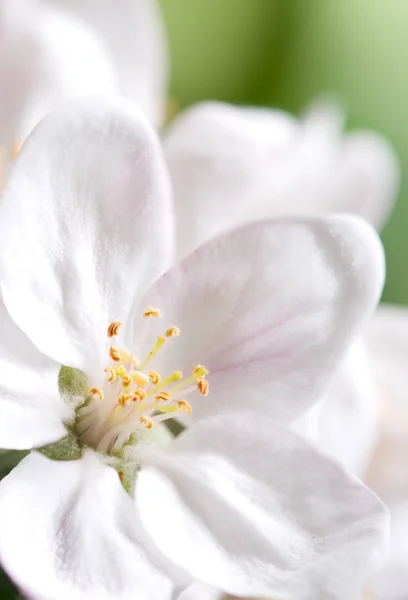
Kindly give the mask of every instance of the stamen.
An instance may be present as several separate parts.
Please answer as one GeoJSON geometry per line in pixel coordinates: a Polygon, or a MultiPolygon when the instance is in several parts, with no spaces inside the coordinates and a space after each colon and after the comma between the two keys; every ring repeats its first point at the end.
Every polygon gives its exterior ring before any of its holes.
{"type": "Polygon", "coordinates": [[[110,384],[111,383],[116,379],[116,374],[115,370],[111,367],[107,366],[104,370],[105,373],[107,373],[107,380],[110,384]]]}
{"type": "Polygon", "coordinates": [[[155,394],[170,384],[180,380],[182,379],[183,375],[181,371],[175,371],[172,375],[163,380],[160,384],[153,388],[148,394],[149,396],[155,394]]]}
{"type": "Polygon", "coordinates": [[[139,371],[132,371],[131,374],[132,379],[134,383],[141,387],[145,387],[151,380],[150,377],[139,371]]]}
{"type": "Polygon", "coordinates": [[[153,426],[153,419],[147,416],[143,416],[141,417],[140,418],[140,423],[146,427],[147,429],[151,429],[153,426]]]}
{"type": "Polygon", "coordinates": [[[173,399],[173,395],[171,393],[164,391],[160,392],[155,398],[155,399],[157,402],[161,401],[165,402],[169,401],[173,399]]]}
{"type": "Polygon", "coordinates": [[[209,391],[209,385],[208,381],[205,378],[201,378],[197,380],[197,387],[200,392],[203,396],[207,396],[209,391]]]}
{"type": "Polygon", "coordinates": [[[141,389],[134,390],[132,400],[136,402],[145,400],[147,395],[145,390],[141,389]]]}
{"type": "Polygon", "coordinates": [[[154,384],[155,385],[159,384],[161,379],[159,373],[153,370],[152,370],[148,372],[150,382],[154,384]]]}
{"type": "Polygon", "coordinates": [[[161,312],[160,309],[151,307],[152,306],[147,306],[144,312],[144,317],[159,317],[161,316],[161,312]]]}
{"type": "Polygon", "coordinates": [[[128,388],[133,382],[133,380],[131,376],[126,372],[122,377],[122,383],[125,388],[128,388]]]}
{"type": "Polygon", "coordinates": [[[165,342],[166,340],[163,336],[159,336],[154,347],[153,348],[149,353],[147,357],[144,362],[140,365],[140,370],[144,371],[143,370],[146,366],[158,352],[165,342]]]}
{"type": "Polygon", "coordinates": [[[98,387],[94,387],[90,389],[90,393],[94,396],[95,396],[99,397],[100,401],[104,399],[104,395],[102,390],[98,387]]]}
{"type": "Polygon", "coordinates": [[[193,375],[189,378],[183,381],[179,384],[170,389],[173,394],[175,393],[175,392],[180,390],[192,382],[197,381],[197,380],[203,378],[207,373],[208,375],[208,371],[204,366],[200,365],[197,365],[193,370],[193,375]]]}
{"type": "Polygon", "coordinates": [[[121,357],[120,353],[117,349],[112,346],[111,348],[110,346],[109,354],[113,361],[117,362],[121,362],[121,357]]]}
{"type": "Polygon", "coordinates": [[[118,335],[119,328],[123,325],[123,323],[118,321],[114,321],[108,326],[107,330],[107,334],[109,338],[110,338],[114,337],[118,335]]]}
{"type": "Polygon", "coordinates": [[[167,330],[165,334],[167,338],[179,336],[181,332],[179,328],[175,326],[173,326],[167,330]]]}
{"type": "Polygon", "coordinates": [[[202,377],[208,374],[208,371],[204,366],[200,365],[196,365],[198,366],[194,367],[193,372],[194,375],[199,375],[197,376],[202,377]]]}
{"type": "Polygon", "coordinates": [[[177,403],[180,409],[180,410],[184,410],[188,415],[190,415],[192,411],[191,405],[185,400],[181,400],[177,403]]]}

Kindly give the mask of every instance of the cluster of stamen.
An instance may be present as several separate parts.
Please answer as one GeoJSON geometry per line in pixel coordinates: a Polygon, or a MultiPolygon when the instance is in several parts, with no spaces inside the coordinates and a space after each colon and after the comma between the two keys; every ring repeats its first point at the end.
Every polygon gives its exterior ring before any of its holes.
{"type": "MultiPolygon", "coordinates": [[[[118,451],[131,436],[142,429],[152,429],[154,425],[175,417],[182,412],[190,415],[193,409],[185,397],[195,391],[206,397],[210,387],[206,378],[208,371],[204,366],[198,365],[194,367],[190,376],[185,378],[181,371],[176,371],[164,378],[155,370],[147,367],[165,344],[180,335],[180,329],[174,326],[167,329],[164,335],[160,335],[142,362],[124,347],[119,347],[116,339],[123,323],[114,320],[107,328],[107,336],[112,341],[108,352],[112,363],[105,367],[105,381],[103,388],[91,387],[89,401],[78,411],[77,430],[84,443],[91,445],[101,452],[118,451]]],[[[144,312],[144,318],[161,317],[160,310],[152,307],[147,307],[144,312]]]]}

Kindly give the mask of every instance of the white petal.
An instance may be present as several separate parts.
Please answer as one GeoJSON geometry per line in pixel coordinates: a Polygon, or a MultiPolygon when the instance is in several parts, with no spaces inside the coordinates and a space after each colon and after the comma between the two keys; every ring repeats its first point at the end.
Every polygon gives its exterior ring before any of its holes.
{"type": "Polygon", "coordinates": [[[205,103],[192,108],[181,115],[170,128],[164,140],[166,155],[174,184],[178,218],[180,253],[183,256],[207,239],[229,227],[273,216],[293,214],[324,214],[332,212],[352,212],[362,215],[377,226],[383,223],[394,202],[398,185],[398,166],[395,154],[385,140],[371,132],[359,132],[343,139],[341,129],[342,114],[332,106],[317,107],[305,119],[298,122],[282,112],[234,107],[217,103],[205,103]]]}
{"type": "Polygon", "coordinates": [[[224,596],[220,590],[211,586],[205,584],[201,582],[195,581],[177,596],[176,595],[177,600],[223,600],[224,596]]]}
{"type": "Polygon", "coordinates": [[[0,301],[0,448],[25,449],[36,447],[61,439],[67,434],[63,421],[69,421],[72,417],[68,408],[61,400],[58,389],[58,377],[60,365],[40,353],[14,323],[8,314],[1,299],[0,301]]]}
{"type": "Polygon", "coordinates": [[[137,298],[164,269],[171,256],[172,217],[167,174],[157,139],[145,120],[133,105],[125,101],[93,97],[68,103],[44,119],[26,143],[7,184],[0,207],[0,276],[5,302],[14,320],[41,350],[59,362],[88,372],[107,358],[99,356],[107,344],[106,329],[111,320],[127,321],[137,298]]]}
{"type": "MultiPolygon", "coordinates": [[[[325,219],[283,220],[268,221],[237,230],[207,243],[160,279],[146,294],[142,305],[159,306],[164,317],[151,324],[149,343],[146,348],[152,347],[157,335],[169,326],[176,325],[181,329],[181,336],[168,342],[167,347],[154,358],[151,366],[165,377],[179,368],[187,377],[195,365],[202,364],[209,369],[210,394],[197,398],[193,405],[193,417],[200,417],[241,407],[251,407],[258,411],[268,411],[275,419],[289,421],[304,412],[317,398],[367,313],[371,314],[376,304],[383,280],[383,257],[377,236],[368,225],[356,217],[333,217],[325,219]]],[[[133,329],[140,332],[143,325],[140,318],[133,329]]]]}
{"type": "MultiPolygon", "coordinates": [[[[20,142],[24,139],[43,116],[62,101],[74,97],[97,93],[111,93],[117,90],[113,68],[109,58],[99,40],[84,23],[59,11],[39,8],[36,11],[33,2],[29,10],[24,5],[25,17],[18,19],[15,14],[12,22],[7,22],[0,41],[0,88],[8,90],[6,94],[2,94],[0,101],[0,143],[8,147],[16,139],[20,142]]],[[[23,11],[22,3],[17,2],[16,7],[23,11]]]]}
{"type": "Polygon", "coordinates": [[[80,460],[67,462],[50,460],[34,452],[23,460],[0,485],[0,557],[3,566],[24,593],[35,600],[86,600],[93,598],[100,600],[145,600],[165,599],[170,597],[171,584],[158,567],[160,556],[145,544],[153,546],[138,522],[136,510],[121,485],[116,471],[103,465],[91,451],[80,460]]]}
{"type": "Polygon", "coordinates": [[[257,596],[325,600],[329,598],[342,600],[359,590],[369,576],[382,565],[387,553],[388,512],[377,497],[335,463],[330,461],[284,427],[262,414],[236,413],[203,421],[183,433],[165,452],[145,450],[136,490],[136,499],[143,523],[158,547],[176,563],[202,581],[239,596],[257,596]]]}
{"type": "Polygon", "coordinates": [[[368,477],[369,483],[386,503],[396,503],[408,498],[407,458],[408,454],[408,404],[407,400],[408,378],[407,366],[408,348],[408,309],[388,306],[380,306],[370,323],[366,337],[367,345],[373,365],[373,372],[380,401],[379,419],[380,437],[375,454],[372,460],[368,477]]]}
{"type": "Polygon", "coordinates": [[[356,342],[350,350],[326,389],[321,400],[296,422],[294,430],[305,436],[320,449],[340,461],[348,469],[360,477],[364,475],[377,439],[378,429],[378,400],[366,349],[361,342],[356,342]]]}
{"type": "Polygon", "coordinates": [[[404,600],[408,587],[408,574],[407,567],[408,545],[408,495],[405,503],[391,507],[391,527],[390,558],[379,574],[375,577],[370,586],[377,595],[381,600],[404,600]]]}
{"type": "Polygon", "coordinates": [[[157,0],[121,0],[120,9],[110,0],[53,0],[58,4],[68,9],[97,31],[110,53],[116,69],[122,94],[134,100],[155,124],[160,124],[163,119],[168,80],[168,51],[164,33],[164,28],[157,0]]]}

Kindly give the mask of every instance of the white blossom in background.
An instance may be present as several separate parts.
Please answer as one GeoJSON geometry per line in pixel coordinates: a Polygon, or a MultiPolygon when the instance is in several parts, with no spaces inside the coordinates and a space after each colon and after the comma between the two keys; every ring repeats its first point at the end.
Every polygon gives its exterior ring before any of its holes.
{"type": "Polygon", "coordinates": [[[35,600],[167,599],[202,584],[241,596],[287,597],[341,600],[357,592],[383,562],[387,553],[388,511],[363,484],[288,428],[315,400],[365,319],[374,310],[383,282],[383,254],[375,232],[358,217],[268,219],[216,237],[162,275],[172,260],[174,226],[169,182],[158,139],[131,102],[93,98],[73,102],[46,117],[25,143],[0,200],[0,282],[2,296],[0,330],[0,447],[35,449],[0,484],[0,561],[24,593],[35,600]],[[165,422],[183,413],[189,416],[189,428],[165,445],[165,422]]]}
{"type": "Polygon", "coordinates": [[[154,125],[161,125],[165,116],[169,71],[169,58],[164,25],[157,0],[51,0],[51,4],[62,7],[86,23],[101,40],[114,65],[121,95],[133,100],[144,112],[154,125]]]}
{"type": "Polygon", "coordinates": [[[11,162],[14,147],[21,146],[25,138],[44,115],[67,99],[94,94],[119,94],[127,96],[140,106],[152,122],[158,125],[163,120],[167,85],[168,59],[162,23],[155,0],[120,1],[120,10],[116,1],[90,0],[0,0],[0,139],[2,180],[6,179],[9,167],[4,158],[11,162]]]}
{"type": "Polygon", "coordinates": [[[2,0],[0,12],[0,88],[2,92],[0,99],[0,145],[7,149],[11,148],[17,142],[21,144],[39,120],[53,108],[68,98],[95,93],[111,93],[116,91],[117,85],[114,69],[103,46],[93,31],[79,20],[64,13],[59,10],[42,8],[42,3],[34,0],[2,0]]]}
{"type": "Polygon", "coordinates": [[[398,186],[398,165],[394,152],[384,139],[370,131],[358,131],[344,136],[342,130],[344,117],[337,106],[317,103],[300,121],[283,111],[246,107],[238,107],[216,102],[206,102],[192,107],[179,115],[166,131],[164,137],[164,148],[174,187],[176,210],[180,231],[178,239],[179,252],[182,256],[217,233],[236,225],[274,216],[296,214],[357,213],[377,227],[383,224],[395,200],[398,186]]]}

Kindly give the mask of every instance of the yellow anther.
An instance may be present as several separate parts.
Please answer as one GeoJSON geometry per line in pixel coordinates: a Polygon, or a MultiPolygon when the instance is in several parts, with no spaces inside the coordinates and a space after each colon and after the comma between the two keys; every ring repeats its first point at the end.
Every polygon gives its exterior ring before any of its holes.
{"type": "Polygon", "coordinates": [[[200,377],[200,378],[203,377],[208,374],[208,370],[203,366],[201,365],[197,365],[193,370],[193,375],[200,377]]]}
{"type": "Polygon", "coordinates": [[[121,357],[120,353],[114,346],[110,347],[109,354],[113,361],[117,362],[121,362],[121,357]]]}
{"type": "Polygon", "coordinates": [[[179,336],[180,334],[181,333],[179,328],[175,326],[173,326],[167,330],[165,334],[167,338],[179,336]]]}
{"type": "Polygon", "coordinates": [[[155,399],[157,402],[161,401],[166,402],[172,400],[173,397],[171,393],[165,391],[161,391],[155,398],[155,399]]]}
{"type": "Polygon", "coordinates": [[[209,385],[208,381],[204,378],[201,378],[197,380],[197,385],[198,389],[202,395],[207,396],[209,391],[209,385]]]}
{"type": "Polygon", "coordinates": [[[122,377],[122,383],[125,388],[129,387],[133,382],[133,380],[131,376],[126,372],[122,377]]]}
{"type": "Polygon", "coordinates": [[[107,329],[107,334],[109,338],[114,337],[118,335],[119,328],[122,326],[122,323],[117,321],[111,322],[107,329]]]}
{"type": "Polygon", "coordinates": [[[104,399],[104,395],[102,390],[98,387],[94,387],[90,389],[90,393],[95,396],[98,396],[100,400],[102,400],[104,399]]]}
{"type": "Polygon", "coordinates": [[[193,370],[193,375],[172,388],[170,389],[173,394],[177,391],[182,389],[188,385],[193,383],[198,380],[203,378],[209,372],[206,368],[201,365],[197,365],[193,370]]]}
{"type": "Polygon", "coordinates": [[[161,379],[159,373],[153,370],[152,370],[148,372],[149,378],[149,379],[153,385],[155,385],[159,384],[161,379]]]}
{"type": "Polygon", "coordinates": [[[113,368],[117,376],[122,377],[125,375],[126,371],[126,370],[123,366],[119,365],[114,367],[113,368]]]}
{"type": "Polygon", "coordinates": [[[190,415],[192,411],[191,405],[185,400],[181,400],[177,402],[177,403],[180,409],[180,410],[184,410],[186,413],[190,415]]]}
{"type": "Polygon", "coordinates": [[[181,371],[175,371],[173,374],[165,379],[158,385],[148,392],[149,396],[157,394],[159,391],[163,389],[170,384],[180,380],[182,379],[183,375],[181,371]]]}
{"type": "Polygon", "coordinates": [[[147,306],[144,312],[144,317],[159,317],[161,316],[161,312],[160,309],[151,307],[152,306],[147,306]]]}
{"type": "Polygon", "coordinates": [[[165,342],[166,340],[163,336],[159,336],[154,347],[153,348],[149,353],[147,357],[144,362],[140,365],[140,370],[143,371],[143,370],[146,366],[158,352],[165,342]]]}
{"type": "Polygon", "coordinates": [[[107,366],[104,370],[106,374],[107,372],[107,380],[109,383],[113,382],[116,378],[116,372],[114,368],[107,366]]]}
{"type": "Polygon", "coordinates": [[[150,377],[139,371],[132,371],[131,374],[132,379],[134,383],[141,387],[145,387],[150,381],[150,377]]]}
{"type": "Polygon", "coordinates": [[[140,423],[146,427],[147,429],[151,429],[153,426],[153,422],[151,418],[147,416],[144,416],[140,417],[140,423]]]}
{"type": "Polygon", "coordinates": [[[136,389],[132,394],[132,400],[135,402],[144,401],[146,398],[146,394],[145,390],[141,389],[136,389]]]}

